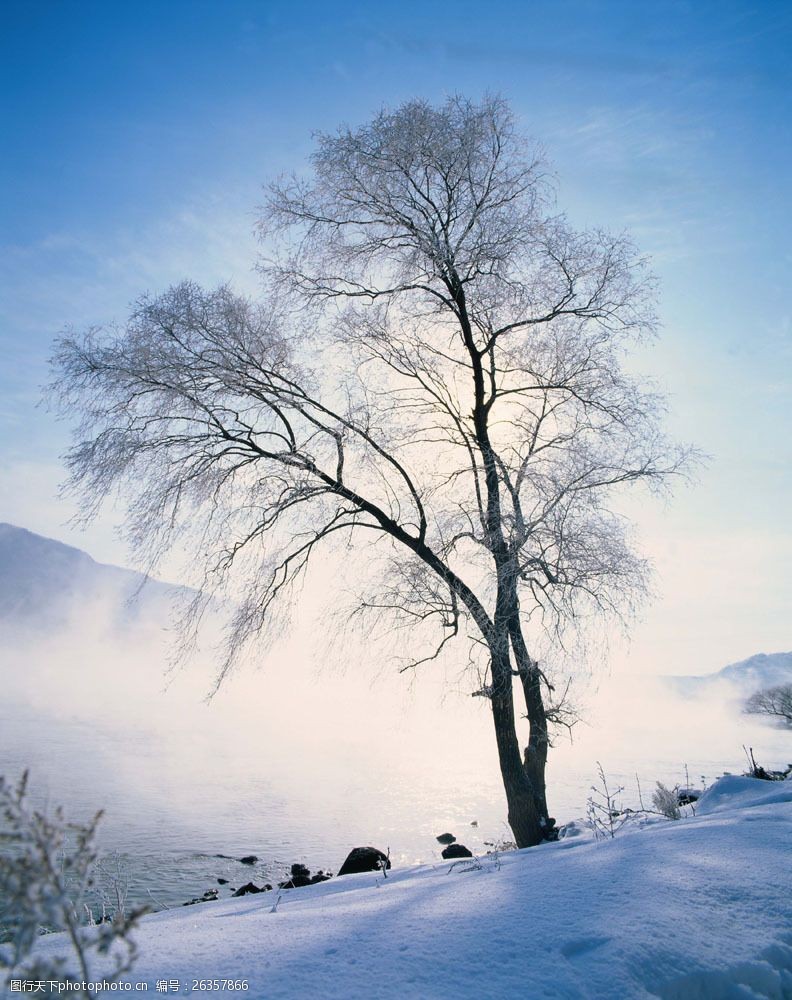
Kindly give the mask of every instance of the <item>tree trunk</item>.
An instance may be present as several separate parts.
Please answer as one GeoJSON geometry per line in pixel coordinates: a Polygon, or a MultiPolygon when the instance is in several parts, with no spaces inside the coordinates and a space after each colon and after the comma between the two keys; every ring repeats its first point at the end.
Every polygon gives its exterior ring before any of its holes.
{"type": "Polygon", "coordinates": [[[530,729],[529,742],[524,751],[523,765],[533,789],[537,807],[541,815],[546,834],[549,834],[555,823],[550,822],[546,798],[546,780],[545,776],[549,745],[547,727],[547,722],[541,694],[539,673],[535,670],[521,676],[530,729]]]}
{"type": "Polygon", "coordinates": [[[523,767],[533,792],[536,808],[539,813],[544,839],[554,838],[555,822],[549,815],[546,798],[546,766],[549,746],[548,723],[541,687],[541,676],[537,665],[528,654],[521,628],[518,611],[513,611],[510,622],[510,637],[522,685],[529,725],[529,742],[524,751],[523,767]]]}
{"type": "Polygon", "coordinates": [[[500,767],[508,808],[508,821],[514,835],[518,848],[535,846],[544,839],[543,817],[538,808],[535,792],[520,755],[519,744],[516,733],[511,665],[508,655],[494,654],[492,664],[493,688],[491,702],[500,767]]]}

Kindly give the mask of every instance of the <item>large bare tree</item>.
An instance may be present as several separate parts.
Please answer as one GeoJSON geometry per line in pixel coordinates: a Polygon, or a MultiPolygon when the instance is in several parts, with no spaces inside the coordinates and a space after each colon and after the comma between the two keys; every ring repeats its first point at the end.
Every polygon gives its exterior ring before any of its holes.
{"type": "Polygon", "coordinates": [[[316,554],[335,540],[353,547],[363,572],[358,611],[410,624],[416,664],[451,655],[469,659],[487,673],[477,686],[490,702],[510,824],[519,847],[554,836],[546,800],[545,773],[551,724],[561,711],[536,654],[550,634],[559,644],[570,625],[629,607],[644,586],[645,564],[632,550],[614,500],[628,483],[659,484],[680,468],[684,455],[665,441],[659,426],[663,403],[649,386],[624,371],[623,357],[631,343],[654,332],[653,282],[627,237],[575,231],[555,209],[542,158],[518,132],[504,101],[451,99],[438,108],[417,100],[378,115],[369,125],[318,137],[311,171],[273,185],[262,218],[262,299],[252,302],[224,286],[208,292],[189,282],[140,301],[123,328],[61,337],[54,358],[56,392],[66,409],[83,417],[67,459],[73,486],[82,490],[89,515],[116,489],[128,498],[128,535],[153,558],[187,536],[203,568],[202,591],[208,595],[235,578],[245,591],[232,614],[220,682],[242,646],[256,637],[316,554]],[[517,733],[526,717],[528,738],[523,751],[517,733]]]}

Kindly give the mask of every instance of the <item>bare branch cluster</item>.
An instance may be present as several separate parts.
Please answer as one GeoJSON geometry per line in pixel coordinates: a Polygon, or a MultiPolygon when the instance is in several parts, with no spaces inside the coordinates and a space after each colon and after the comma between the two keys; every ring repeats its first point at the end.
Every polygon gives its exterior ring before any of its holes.
{"type": "Polygon", "coordinates": [[[189,282],[140,301],[123,329],[62,337],[55,359],[60,402],[84,414],[78,442],[68,457],[72,485],[82,488],[87,517],[119,486],[132,499],[129,537],[151,563],[179,538],[191,533],[207,557],[201,584],[205,594],[225,584],[233,567],[246,590],[229,629],[229,659],[263,627],[268,614],[326,540],[387,534],[412,551],[379,595],[367,595],[358,609],[433,617],[441,632],[435,653],[460,632],[459,615],[473,612],[449,573],[467,574],[473,591],[487,585],[491,553],[502,536],[526,615],[559,632],[579,615],[627,610],[646,579],[646,565],[630,548],[625,525],[607,503],[617,489],[638,480],[657,485],[682,466],[685,455],[664,443],[657,423],[662,401],[622,370],[619,359],[627,337],[652,333],[651,280],[625,237],[575,232],[561,215],[552,215],[543,159],[516,135],[507,106],[497,98],[476,106],[457,97],[438,110],[418,101],[376,118],[370,126],[320,137],[313,181],[290,179],[273,188],[261,228],[289,235],[286,251],[262,267],[272,295],[257,304],[224,287],[208,292],[189,282]],[[498,481],[497,527],[492,528],[486,475],[498,481]]]}
{"type": "Polygon", "coordinates": [[[755,692],[746,702],[745,711],[749,713],[770,716],[784,722],[788,725],[792,725],[792,684],[786,684],[755,692]]]}

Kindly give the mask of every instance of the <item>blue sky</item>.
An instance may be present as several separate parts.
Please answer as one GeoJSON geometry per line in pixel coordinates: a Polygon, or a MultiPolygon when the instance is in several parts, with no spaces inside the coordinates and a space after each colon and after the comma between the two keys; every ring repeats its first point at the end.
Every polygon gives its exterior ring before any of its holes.
{"type": "Polygon", "coordinates": [[[636,634],[632,659],[688,661],[710,656],[702,669],[758,651],[792,647],[787,630],[792,548],[788,520],[792,482],[792,308],[789,289],[792,126],[792,6],[787,2],[733,3],[496,2],[485,4],[205,2],[5,2],[0,10],[3,156],[0,160],[0,337],[0,518],[75,542],[101,558],[124,563],[126,553],[112,535],[113,512],[82,537],[63,526],[71,509],[54,497],[67,430],[37,405],[52,338],[62,328],[122,319],[130,300],[187,276],[208,283],[229,279],[254,291],[252,227],[263,181],[306,162],[312,131],[363,121],[382,106],[416,96],[438,99],[455,90],[476,98],[489,89],[508,97],[524,128],[542,141],[558,175],[559,203],[578,224],[631,229],[662,280],[663,339],[637,363],[664,381],[671,394],[673,430],[713,455],[697,487],[683,490],[670,508],[636,510],[645,545],[658,565],[658,599],[636,634]]]}

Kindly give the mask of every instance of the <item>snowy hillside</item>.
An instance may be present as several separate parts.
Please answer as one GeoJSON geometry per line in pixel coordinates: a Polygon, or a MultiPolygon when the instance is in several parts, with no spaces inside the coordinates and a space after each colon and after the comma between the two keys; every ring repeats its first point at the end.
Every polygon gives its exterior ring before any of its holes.
{"type": "Polygon", "coordinates": [[[668,677],[667,681],[677,691],[684,694],[698,694],[715,685],[727,685],[742,696],[777,685],[792,683],[792,652],[780,652],[771,654],[760,653],[738,662],[728,665],[719,671],[708,675],[668,677]]]}
{"type": "Polygon", "coordinates": [[[98,563],[81,550],[6,523],[0,523],[0,620],[6,627],[39,628],[65,624],[71,616],[98,602],[102,603],[104,612],[118,624],[128,622],[138,616],[161,615],[179,589],[153,580],[146,580],[141,574],[114,566],[98,563]]]}
{"type": "MultiPolygon", "coordinates": [[[[189,994],[194,980],[246,980],[247,992],[209,988],[212,994],[288,1000],[378,1000],[483,1000],[507,998],[675,998],[691,1000],[792,997],[792,886],[787,849],[792,841],[792,783],[730,777],[722,779],[699,802],[696,815],[622,832],[613,840],[594,842],[583,828],[556,844],[481,859],[480,866],[436,864],[377,874],[355,875],[284,893],[275,913],[273,893],[174,909],[145,918],[137,936],[141,951],[131,982],[147,981],[150,994],[158,981],[178,980],[180,994],[189,994]]],[[[42,939],[42,949],[50,955],[62,953],[66,942],[60,935],[42,939]]]]}
{"type": "Polygon", "coordinates": [[[749,687],[752,691],[787,683],[792,683],[792,652],[783,652],[772,654],[757,654],[745,660],[725,667],[715,675],[719,679],[745,687],[749,687]]]}

